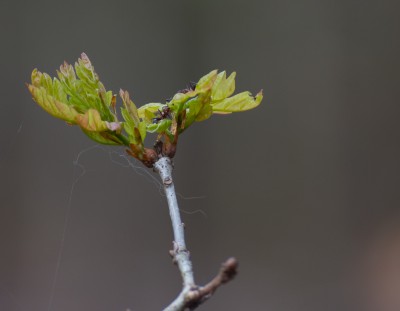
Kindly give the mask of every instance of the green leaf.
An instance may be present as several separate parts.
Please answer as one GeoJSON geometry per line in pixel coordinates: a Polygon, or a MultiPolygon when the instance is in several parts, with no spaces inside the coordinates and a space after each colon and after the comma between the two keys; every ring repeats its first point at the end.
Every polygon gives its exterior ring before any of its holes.
{"type": "Polygon", "coordinates": [[[87,131],[98,132],[100,132],[108,130],[108,127],[106,122],[102,120],[100,114],[97,110],[93,109],[89,109],[85,114],[81,114],[77,115],[76,120],[76,121],[80,127],[87,131]]]}
{"type": "Polygon", "coordinates": [[[170,108],[175,114],[179,114],[183,109],[184,105],[193,95],[188,93],[184,94],[182,93],[178,93],[174,95],[172,99],[168,104],[168,105],[170,108]]]}
{"type": "Polygon", "coordinates": [[[123,103],[131,119],[134,123],[135,125],[139,125],[140,120],[139,118],[137,109],[134,103],[130,100],[129,93],[120,89],[120,96],[123,101],[123,103]]]}
{"type": "Polygon", "coordinates": [[[73,66],[68,64],[69,63],[65,62],[60,66],[60,71],[57,71],[57,74],[62,84],[64,84],[66,89],[70,90],[70,94],[72,91],[76,91],[76,75],[73,66]]]}
{"type": "Polygon", "coordinates": [[[138,127],[142,142],[145,140],[147,133],[147,124],[144,122],[140,122],[138,127]]]}
{"type": "Polygon", "coordinates": [[[86,54],[82,53],[81,57],[75,64],[75,68],[71,65],[65,62],[64,63],[57,72],[63,91],[68,95],[68,104],[76,109],[79,113],[83,114],[90,109],[94,109],[99,112],[102,120],[112,122],[117,120],[116,115],[110,110],[115,107],[110,107],[112,104],[112,92],[106,90],[104,86],[100,81],[89,59],[86,54]]]}
{"type": "Polygon", "coordinates": [[[219,102],[211,104],[214,112],[239,112],[249,110],[257,107],[260,103],[263,97],[262,90],[254,98],[251,93],[246,91],[238,94],[229,98],[227,98],[219,102]]]}
{"type": "Polygon", "coordinates": [[[128,92],[121,89],[120,92],[120,96],[123,100],[124,108],[121,108],[121,112],[124,119],[126,121],[124,127],[129,136],[130,142],[133,144],[142,144],[146,136],[146,123],[139,118],[138,110],[135,105],[130,99],[128,92]]]}
{"type": "MultiPolygon", "coordinates": [[[[111,91],[107,91],[96,73],[92,64],[86,54],[82,53],[81,58],[72,66],[65,62],[57,72],[58,78],[52,79],[47,73],[42,73],[35,69],[32,73],[32,84],[28,88],[36,102],[47,112],[56,117],[66,121],[71,124],[78,124],[87,135],[92,139],[100,143],[107,144],[118,144],[129,145],[128,139],[121,134],[123,124],[118,121],[116,114],[116,98],[111,91]]],[[[140,132],[145,137],[145,125],[140,125],[140,132]]],[[[134,132],[139,134],[139,130],[134,132]]]]}
{"type": "Polygon", "coordinates": [[[98,86],[99,80],[98,75],[95,73],[94,68],[91,63],[89,59],[85,53],[82,53],[81,56],[75,64],[75,68],[76,74],[81,81],[90,89],[94,89],[98,86]]]}
{"type": "Polygon", "coordinates": [[[60,119],[66,121],[71,124],[76,124],[75,118],[78,114],[76,110],[68,105],[64,103],[59,101],[52,96],[48,94],[47,90],[43,87],[37,87],[29,84],[28,88],[32,95],[34,100],[47,112],[53,116],[60,119]]]}
{"type": "Polygon", "coordinates": [[[146,136],[147,132],[146,127],[146,122],[144,121],[140,121],[136,108],[136,106],[134,106],[135,111],[134,114],[136,111],[137,122],[134,121],[132,113],[130,113],[127,107],[130,107],[128,106],[121,108],[121,112],[122,116],[125,121],[124,126],[124,128],[129,137],[130,142],[133,144],[141,144],[144,140],[146,136]],[[140,135],[139,137],[137,134],[138,132],[140,135]]]}
{"type": "Polygon", "coordinates": [[[88,137],[97,142],[101,144],[110,145],[128,145],[128,143],[123,141],[124,140],[108,132],[98,132],[88,131],[82,128],[82,130],[88,137]]]}
{"type": "Polygon", "coordinates": [[[235,80],[236,74],[234,71],[226,80],[226,72],[224,71],[218,74],[212,87],[211,96],[213,101],[217,101],[222,100],[232,95],[235,89],[235,80]]]}
{"type": "Polygon", "coordinates": [[[34,69],[32,73],[31,79],[32,83],[33,86],[39,88],[44,88],[49,96],[51,96],[55,99],[62,102],[67,103],[67,95],[64,91],[59,81],[58,81],[55,77],[53,81],[50,76],[48,74],[39,72],[37,69],[34,69]]]}
{"type": "Polygon", "coordinates": [[[203,121],[211,117],[213,113],[213,111],[212,106],[208,103],[204,105],[197,115],[195,121],[198,122],[203,121]]]}
{"type": "Polygon", "coordinates": [[[84,113],[91,108],[90,102],[85,99],[85,95],[81,87],[81,82],[77,78],[73,66],[68,64],[69,63],[64,62],[64,64],[60,66],[60,71],[57,71],[58,76],[61,84],[65,93],[69,96],[68,100],[68,104],[75,108],[79,113],[84,113]]]}
{"type": "Polygon", "coordinates": [[[114,104],[113,101],[113,96],[114,98],[112,91],[108,91],[106,92],[105,93],[105,101],[108,106],[112,106],[110,105],[114,104]]]}
{"type": "Polygon", "coordinates": [[[190,100],[185,103],[186,113],[185,128],[189,127],[196,119],[203,107],[203,103],[202,99],[198,96],[190,100]]]}
{"type": "Polygon", "coordinates": [[[154,118],[156,113],[160,110],[161,111],[164,105],[160,103],[149,103],[147,104],[142,106],[137,109],[139,118],[147,121],[147,123],[151,123],[152,122],[152,118],[154,118]]]}
{"type": "Polygon", "coordinates": [[[164,132],[171,126],[172,122],[170,119],[164,119],[160,121],[160,122],[152,124],[148,124],[147,127],[147,131],[152,133],[156,132],[160,133],[164,132]]]}
{"type": "Polygon", "coordinates": [[[134,132],[135,124],[126,108],[121,108],[121,112],[122,116],[125,121],[123,126],[130,139],[130,141],[134,141],[134,132]]]}
{"type": "Polygon", "coordinates": [[[200,79],[196,85],[195,91],[199,92],[203,92],[209,90],[212,86],[214,82],[217,77],[217,70],[214,70],[209,73],[201,78],[200,79]]]}

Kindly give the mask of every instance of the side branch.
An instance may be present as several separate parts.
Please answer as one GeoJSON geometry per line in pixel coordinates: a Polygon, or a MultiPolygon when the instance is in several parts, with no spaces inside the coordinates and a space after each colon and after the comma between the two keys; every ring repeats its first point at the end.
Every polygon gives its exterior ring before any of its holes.
{"type": "Polygon", "coordinates": [[[155,171],[159,173],[163,184],[165,193],[167,198],[174,236],[173,249],[170,253],[173,258],[174,263],[178,265],[183,281],[183,287],[181,292],[175,300],[167,307],[162,311],[176,311],[193,310],[202,303],[211,297],[218,287],[227,282],[233,279],[237,272],[238,263],[235,258],[229,258],[222,266],[219,272],[214,279],[204,286],[199,286],[195,284],[192,265],[189,252],[186,247],[184,232],[184,226],[181,220],[172,177],[172,165],[170,157],[161,157],[154,165],[155,171]]]}

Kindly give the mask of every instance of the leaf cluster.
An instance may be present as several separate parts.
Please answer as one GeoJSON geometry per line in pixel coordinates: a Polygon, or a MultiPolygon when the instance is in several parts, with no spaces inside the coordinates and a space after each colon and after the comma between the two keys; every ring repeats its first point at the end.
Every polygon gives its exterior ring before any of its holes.
{"type": "Polygon", "coordinates": [[[263,98],[262,91],[253,97],[250,92],[243,92],[233,96],[235,88],[235,71],[228,78],[225,71],[218,73],[217,69],[204,76],[196,83],[183,90],[178,91],[167,103],[149,103],[138,108],[131,100],[128,91],[120,90],[119,94],[122,100],[122,106],[119,111],[123,119],[119,118],[116,107],[117,97],[112,91],[107,91],[96,73],[92,64],[86,54],[83,53],[74,66],[64,62],[57,73],[57,77],[52,78],[47,74],[34,69],[31,78],[31,84],[26,84],[36,102],[46,111],[53,116],[63,120],[72,125],[78,125],[86,135],[98,143],[113,145],[123,145],[129,147],[128,152],[147,166],[152,167],[159,157],[163,155],[173,157],[175,153],[179,135],[195,122],[206,120],[214,114],[226,114],[248,110],[257,107],[263,98]],[[143,147],[147,132],[158,133],[157,141],[153,149],[143,147]]]}

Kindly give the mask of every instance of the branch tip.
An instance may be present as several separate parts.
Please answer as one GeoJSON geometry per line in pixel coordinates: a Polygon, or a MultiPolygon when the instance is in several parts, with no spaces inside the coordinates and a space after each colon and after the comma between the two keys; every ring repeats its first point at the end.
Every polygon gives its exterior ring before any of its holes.
{"type": "Polygon", "coordinates": [[[236,258],[232,257],[228,259],[222,264],[221,270],[222,278],[222,283],[225,283],[231,280],[236,276],[238,268],[238,264],[239,264],[236,258]]]}

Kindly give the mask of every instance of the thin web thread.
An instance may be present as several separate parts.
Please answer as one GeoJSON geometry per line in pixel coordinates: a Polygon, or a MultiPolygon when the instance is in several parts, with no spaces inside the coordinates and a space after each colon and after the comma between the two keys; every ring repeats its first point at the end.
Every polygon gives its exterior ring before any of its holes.
{"type": "Polygon", "coordinates": [[[49,301],[47,310],[51,311],[53,304],[55,295],[55,291],[59,275],[61,263],[65,242],[66,235],[69,222],[72,203],[72,195],[76,185],[80,178],[84,176],[86,172],[86,170],[83,165],[79,164],[79,160],[82,155],[87,152],[97,147],[98,146],[93,146],[88,148],[81,151],[77,156],[77,157],[73,163],[74,168],[73,171],[73,180],[67,202],[67,206],[61,239],[57,259],[56,267],[51,289],[49,301]],[[74,179],[76,172],[77,167],[81,168],[81,173],[74,179]]]}
{"type": "MultiPolygon", "coordinates": [[[[56,287],[58,282],[61,265],[67,232],[68,226],[70,221],[70,217],[72,206],[72,198],[76,185],[79,181],[86,173],[86,169],[83,165],[79,163],[80,158],[85,154],[93,150],[98,149],[108,153],[111,162],[119,166],[132,169],[137,174],[144,177],[149,182],[155,185],[161,196],[165,197],[162,184],[154,175],[150,173],[148,169],[138,165],[135,165],[131,158],[124,153],[119,153],[115,151],[110,151],[99,145],[94,145],[79,152],[76,158],[73,162],[73,168],[72,183],[67,202],[67,206],[65,214],[65,218],[60,242],[60,246],[58,251],[57,260],[54,277],[52,282],[50,296],[48,304],[47,311],[51,311],[53,306],[56,292],[56,287]],[[78,167],[81,172],[75,179],[78,167]],[[125,164],[117,160],[124,159],[125,164]]],[[[181,212],[189,215],[198,214],[196,213],[202,214],[206,219],[207,215],[203,210],[199,209],[198,210],[192,211],[181,210],[181,212]]],[[[186,197],[179,193],[176,194],[183,200],[189,200],[202,199],[207,198],[204,196],[198,196],[186,197]]]]}
{"type": "MultiPolygon", "coordinates": [[[[25,310],[20,302],[15,295],[2,284],[0,282],[0,293],[3,293],[4,295],[9,297],[9,298],[16,307],[17,305],[18,310],[25,310]]],[[[14,147],[14,137],[11,138],[9,138],[8,142],[4,145],[9,146],[7,149],[7,150],[11,150],[10,146],[14,147]]],[[[24,121],[22,120],[19,124],[18,128],[16,132],[16,135],[19,135],[21,133],[24,121]]],[[[0,161],[2,157],[0,155],[0,161]]]]}
{"type": "Polygon", "coordinates": [[[22,311],[25,310],[20,302],[13,293],[8,290],[1,284],[0,285],[0,293],[2,292],[7,296],[8,296],[14,305],[17,306],[18,310],[22,311]]]}
{"type": "MultiPolygon", "coordinates": [[[[16,136],[17,136],[21,133],[24,121],[21,121],[18,126],[18,128],[15,135],[7,135],[7,139],[3,146],[7,146],[7,148],[4,148],[0,154],[0,159],[1,160],[2,160],[8,156],[13,148],[17,145],[16,140],[16,136]],[[6,152],[3,151],[7,150],[6,151],[6,152]]],[[[0,167],[0,168],[3,167],[2,162],[3,161],[0,161],[0,167]]]]}

